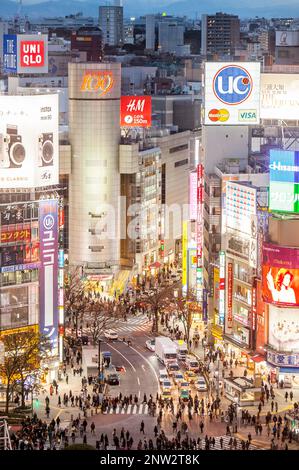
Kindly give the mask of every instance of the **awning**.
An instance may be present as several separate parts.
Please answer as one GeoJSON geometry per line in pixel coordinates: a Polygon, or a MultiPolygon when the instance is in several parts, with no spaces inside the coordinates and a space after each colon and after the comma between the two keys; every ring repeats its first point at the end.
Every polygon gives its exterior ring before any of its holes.
{"type": "Polygon", "coordinates": [[[250,354],[249,357],[250,359],[255,362],[258,363],[266,361],[266,358],[263,356],[259,354],[256,354],[252,356],[250,354]]]}

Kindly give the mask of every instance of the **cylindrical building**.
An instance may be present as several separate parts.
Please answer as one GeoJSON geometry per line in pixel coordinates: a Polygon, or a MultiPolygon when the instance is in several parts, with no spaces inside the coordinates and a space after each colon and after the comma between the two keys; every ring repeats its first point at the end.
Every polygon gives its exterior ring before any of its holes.
{"type": "Polygon", "coordinates": [[[70,181],[70,213],[69,222],[70,226],[69,251],[70,264],[82,266],[86,269],[99,263],[114,266],[119,264],[120,251],[119,230],[119,214],[118,207],[120,192],[119,156],[120,127],[119,120],[121,85],[121,64],[93,63],[69,63],[69,134],[72,151],[72,169],[70,181]]]}

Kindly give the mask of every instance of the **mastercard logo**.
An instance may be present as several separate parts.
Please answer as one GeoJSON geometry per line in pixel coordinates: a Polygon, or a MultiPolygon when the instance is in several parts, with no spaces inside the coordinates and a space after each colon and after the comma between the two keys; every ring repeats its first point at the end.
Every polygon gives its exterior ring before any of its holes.
{"type": "Polygon", "coordinates": [[[229,119],[230,115],[227,109],[213,109],[209,111],[208,116],[211,122],[225,122],[229,119]]]}

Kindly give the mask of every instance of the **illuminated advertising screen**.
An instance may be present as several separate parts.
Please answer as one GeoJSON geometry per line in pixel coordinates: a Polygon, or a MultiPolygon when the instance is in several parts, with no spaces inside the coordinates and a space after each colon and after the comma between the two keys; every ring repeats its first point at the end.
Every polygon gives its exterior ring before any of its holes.
{"type": "Polygon", "coordinates": [[[196,220],[197,218],[197,172],[195,171],[196,172],[191,172],[189,175],[189,219],[192,220],[196,220]]]}
{"type": "Polygon", "coordinates": [[[57,348],[58,332],[58,200],[41,200],[39,207],[39,222],[40,244],[40,251],[41,265],[39,271],[39,275],[40,291],[39,295],[40,313],[39,324],[41,333],[49,338],[53,347],[53,352],[57,348]]]}
{"type": "Polygon", "coordinates": [[[226,218],[225,222],[226,226],[226,252],[236,254],[249,263],[251,267],[256,268],[257,264],[257,219],[256,215],[257,211],[257,193],[256,189],[242,183],[226,182],[226,218]]]}
{"type": "Polygon", "coordinates": [[[279,351],[286,351],[299,352],[299,316],[298,309],[275,307],[277,306],[271,305],[269,307],[269,345],[273,348],[279,351]]]}
{"type": "Polygon", "coordinates": [[[216,62],[205,62],[205,70],[204,121],[205,125],[245,125],[258,124],[260,120],[260,62],[254,62],[222,63],[216,62]]]}
{"type": "Polygon", "coordinates": [[[114,79],[112,71],[95,70],[86,70],[82,76],[81,89],[80,87],[81,92],[86,92],[95,94],[99,97],[104,96],[110,92],[114,85],[114,79]]]}
{"type": "Polygon", "coordinates": [[[272,149],[270,152],[270,178],[269,201],[269,206],[270,210],[274,211],[295,213],[299,213],[299,151],[276,150],[272,149]]]}
{"type": "Polygon", "coordinates": [[[283,247],[271,244],[264,243],[263,248],[262,284],[263,292],[263,298],[265,302],[282,306],[299,306],[299,249],[293,248],[283,247]]]}
{"type": "Polygon", "coordinates": [[[4,71],[7,73],[27,73],[41,74],[48,73],[48,35],[30,34],[7,35],[5,34],[3,38],[3,61],[4,71]]]}
{"type": "Polygon", "coordinates": [[[151,96],[121,96],[120,117],[120,127],[151,127],[151,117],[152,109],[151,96]]]}
{"type": "Polygon", "coordinates": [[[0,187],[5,189],[39,187],[59,184],[59,154],[58,131],[58,94],[53,94],[25,96],[0,96],[0,187]]]}
{"type": "Polygon", "coordinates": [[[274,119],[297,120],[299,112],[299,99],[298,95],[299,79],[298,74],[278,74],[266,73],[261,75],[261,105],[260,109],[261,119],[274,119]]]}

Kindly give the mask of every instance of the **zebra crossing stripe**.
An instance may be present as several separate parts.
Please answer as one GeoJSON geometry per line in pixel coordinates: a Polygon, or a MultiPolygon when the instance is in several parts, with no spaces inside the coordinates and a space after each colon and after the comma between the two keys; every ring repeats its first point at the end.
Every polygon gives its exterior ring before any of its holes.
{"type": "Polygon", "coordinates": [[[134,405],[132,412],[132,414],[137,414],[137,407],[138,409],[137,405],[134,405]]]}
{"type": "Polygon", "coordinates": [[[121,409],[121,414],[125,414],[126,412],[126,410],[124,406],[122,410],[121,409]]]}
{"type": "Polygon", "coordinates": [[[132,406],[130,403],[127,408],[127,413],[130,414],[131,414],[132,406]]]}

